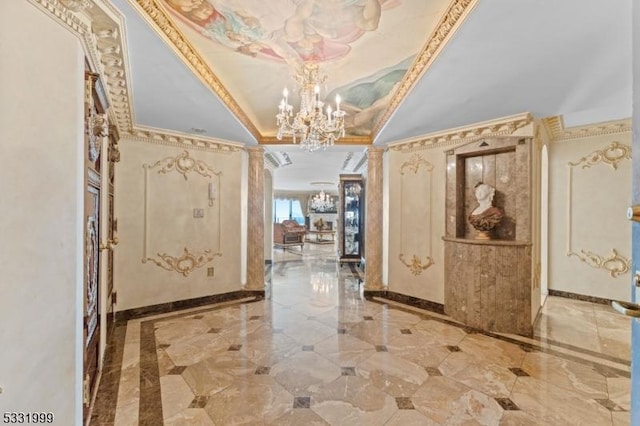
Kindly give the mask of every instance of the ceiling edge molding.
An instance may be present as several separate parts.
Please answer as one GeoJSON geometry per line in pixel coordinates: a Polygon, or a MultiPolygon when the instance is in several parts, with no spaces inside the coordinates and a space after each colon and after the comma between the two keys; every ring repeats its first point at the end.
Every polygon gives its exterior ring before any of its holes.
{"type": "MultiPolygon", "coordinates": [[[[402,141],[395,142],[388,145],[389,149],[395,151],[410,152],[439,147],[471,142],[480,138],[512,135],[517,131],[529,125],[534,122],[533,116],[529,112],[516,115],[510,116],[495,120],[482,122],[425,135],[420,137],[402,141]]],[[[534,135],[532,131],[530,136],[534,135]]]]}
{"type": "Polygon", "coordinates": [[[368,157],[367,153],[363,152],[360,159],[356,164],[353,169],[354,170],[352,171],[357,173],[364,165],[368,163],[368,157]]]}
{"type": "Polygon", "coordinates": [[[124,34],[124,25],[122,15],[109,3],[102,0],[28,0],[35,5],[75,35],[80,38],[91,67],[93,71],[99,73],[106,86],[110,105],[109,110],[110,121],[115,124],[120,132],[125,132],[131,129],[133,124],[133,114],[130,106],[132,105],[127,75],[128,67],[124,34]]]}
{"type": "Polygon", "coordinates": [[[121,138],[150,143],[187,149],[191,149],[223,153],[239,152],[245,148],[242,144],[210,138],[198,137],[193,137],[192,135],[149,128],[138,127],[128,132],[121,134],[121,138]]]}
{"type": "MultiPolygon", "coordinates": [[[[90,32],[88,25],[75,15],[74,11],[67,7],[58,0],[27,0],[31,3],[47,14],[55,18],[57,22],[75,34],[82,36],[90,32]]],[[[76,10],[81,11],[88,6],[83,5],[76,10]]]]}
{"type": "Polygon", "coordinates": [[[631,118],[604,122],[580,126],[565,128],[563,119],[560,115],[541,119],[542,123],[550,136],[551,142],[558,142],[587,137],[598,136],[612,134],[626,133],[632,131],[632,122],[631,118]]]}
{"type": "Polygon", "coordinates": [[[458,30],[466,18],[477,3],[478,0],[453,0],[446,11],[443,15],[423,48],[417,56],[412,65],[408,70],[391,100],[386,110],[374,126],[371,135],[373,141],[408,94],[441,52],[454,33],[458,30]]]}
{"type": "Polygon", "coordinates": [[[226,89],[202,57],[170,19],[156,0],[130,0],[143,17],[167,44],[201,80],[217,96],[255,138],[259,143],[262,139],[262,135],[226,89]]]}
{"type": "MultiPolygon", "coordinates": [[[[335,146],[346,145],[372,145],[372,139],[368,136],[346,136],[344,137],[338,138],[334,144],[335,146]]],[[[280,140],[275,136],[263,136],[259,141],[259,145],[299,145],[298,143],[294,144],[292,137],[286,137],[280,140]]]]}

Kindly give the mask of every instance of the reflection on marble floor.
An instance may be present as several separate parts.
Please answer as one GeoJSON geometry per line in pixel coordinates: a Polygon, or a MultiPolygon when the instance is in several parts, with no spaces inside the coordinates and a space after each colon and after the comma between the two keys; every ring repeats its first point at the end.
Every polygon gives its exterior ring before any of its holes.
{"type": "Polygon", "coordinates": [[[267,300],[232,302],[133,320],[117,328],[103,376],[115,378],[115,384],[109,392],[100,388],[90,425],[233,425],[237,424],[316,425],[449,425],[468,424],[491,425],[629,425],[629,324],[615,315],[607,306],[549,297],[533,338],[477,332],[457,324],[445,316],[380,299],[364,300],[359,270],[337,264],[332,247],[305,245],[303,252],[298,248],[276,252],[273,267],[266,268],[271,287],[267,300]]]}

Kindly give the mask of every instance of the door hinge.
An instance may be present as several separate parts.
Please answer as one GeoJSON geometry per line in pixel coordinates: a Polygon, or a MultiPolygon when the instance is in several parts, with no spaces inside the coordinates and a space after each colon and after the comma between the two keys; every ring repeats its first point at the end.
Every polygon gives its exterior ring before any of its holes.
{"type": "Polygon", "coordinates": [[[86,406],[90,405],[90,377],[87,373],[83,382],[83,401],[86,406]]]}
{"type": "Polygon", "coordinates": [[[113,305],[117,304],[117,291],[113,291],[115,292],[112,292],[112,303],[113,305]]]}

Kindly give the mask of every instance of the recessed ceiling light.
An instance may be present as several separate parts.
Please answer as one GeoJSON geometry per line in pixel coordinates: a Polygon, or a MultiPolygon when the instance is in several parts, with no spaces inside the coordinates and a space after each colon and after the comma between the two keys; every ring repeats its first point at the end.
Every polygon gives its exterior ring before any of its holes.
{"type": "Polygon", "coordinates": [[[192,127],[190,130],[195,133],[202,134],[206,133],[207,131],[207,130],[202,128],[198,128],[192,127]]]}

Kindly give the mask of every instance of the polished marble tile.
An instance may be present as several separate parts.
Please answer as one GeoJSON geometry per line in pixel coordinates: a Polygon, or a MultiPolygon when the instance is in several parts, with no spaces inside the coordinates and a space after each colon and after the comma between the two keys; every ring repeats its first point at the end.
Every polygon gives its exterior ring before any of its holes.
{"type": "Polygon", "coordinates": [[[629,324],[606,306],[551,296],[544,307],[533,338],[477,332],[441,314],[377,297],[365,300],[360,282],[363,272],[349,266],[338,267],[332,247],[305,247],[304,251],[275,253],[275,264],[270,268],[271,296],[265,300],[244,299],[130,320],[113,352],[119,360],[106,364],[103,381],[115,383],[116,389],[98,395],[95,411],[98,425],[101,417],[114,419],[104,424],[231,425],[237,424],[284,425],[456,425],[460,424],[501,425],[629,424],[629,324]],[[105,414],[113,405],[115,413],[105,414]]]}

